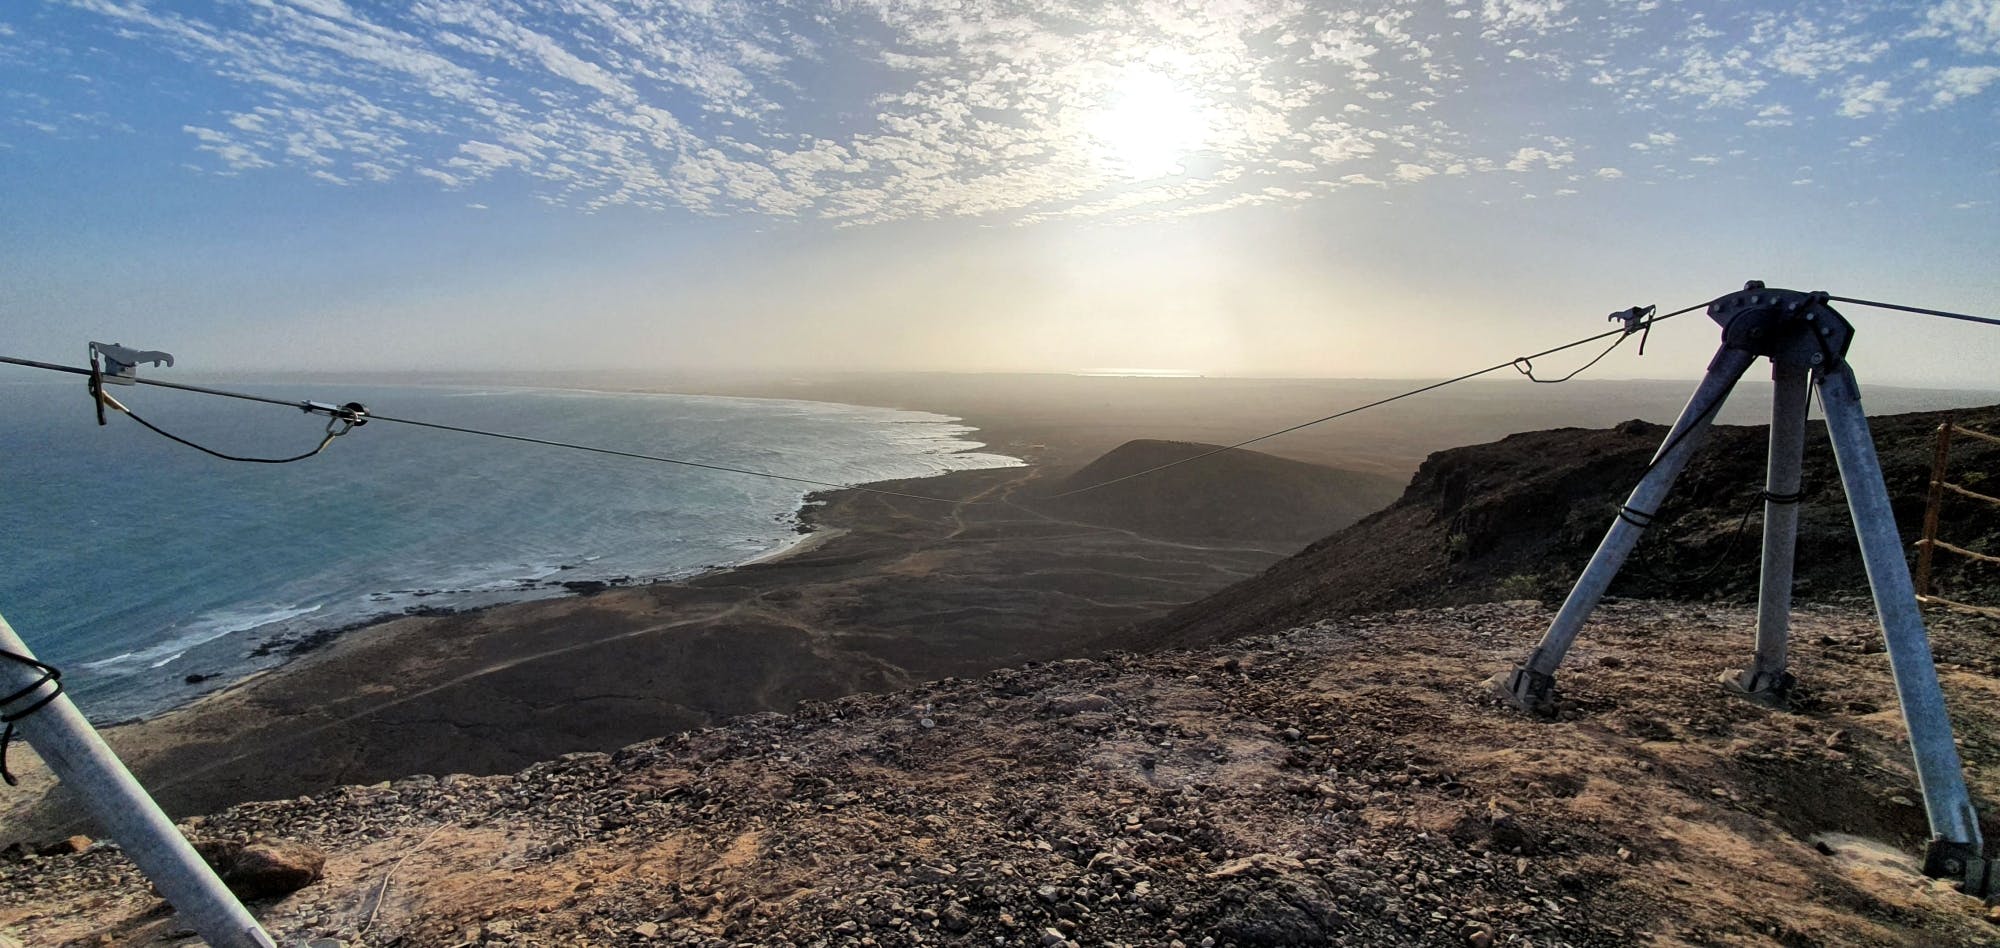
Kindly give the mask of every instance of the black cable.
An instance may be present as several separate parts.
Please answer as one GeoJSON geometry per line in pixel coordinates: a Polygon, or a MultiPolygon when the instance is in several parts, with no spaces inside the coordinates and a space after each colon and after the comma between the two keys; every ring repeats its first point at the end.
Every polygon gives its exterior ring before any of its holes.
{"type": "Polygon", "coordinates": [[[0,730],[0,778],[9,786],[17,786],[19,781],[7,766],[7,753],[16,730],[16,723],[42,709],[63,693],[62,674],[59,669],[26,655],[0,648],[0,659],[22,665],[40,673],[34,681],[0,699],[0,709],[35,693],[45,685],[54,685],[48,692],[20,710],[0,712],[0,724],[4,724],[4,730],[0,730]]]}
{"type": "Polygon", "coordinates": [[[107,395],[102,395],[99,404],[108,404],[147,429],[168,439],[225,461],[266,464],[283,464],[305,460],[318,455],[336,439],[351,429],[352,425],[336,430],[330,422],[327,432],[317,446],[306,453],[284,458],[246,457],[232,455],[215,450],[167,431],[155,425],[107,395]]]}
{"type": "MultiPolygon", "coordinates": [[[[1517,368],[1520,363],[1570,349],[1613,336],[1628,336],[1638,330],[1628,326],[1594,335],[1569,343],[1424,386],[1272,432],[1224,446],[1202,453],[1045,498],[1051,500],[1066,498],[1210,457],[1326,422],[1334,420],[1511,367],[1517,368]]],[[[1642,325],[1648,330],[1652,324],[1708,307],[1713,299],[1663,315],[1647,318],[1642,325]]]]}
{"type": "Polygon", "coordinates": [[[1621,346],[1630,338],[1631,333],[1622,333],[1606,349],[1584,364],[1561,378],[1544,379],[1536,376],[1531,357],[1521,357],[1514,360],[1513,367],[1531,381],[1540,384],[1558,384],[1569,381],[1595,365],[1621,346]]]}
{"type": "Polygon", "coordinates": [[[1839,296],[1828,296],[1827,300],[1849,303],[1883,309],[1892,310],[1991,325],[2000,326],[2000,318],[1985,317],[1953,312],[1839,296]]]}

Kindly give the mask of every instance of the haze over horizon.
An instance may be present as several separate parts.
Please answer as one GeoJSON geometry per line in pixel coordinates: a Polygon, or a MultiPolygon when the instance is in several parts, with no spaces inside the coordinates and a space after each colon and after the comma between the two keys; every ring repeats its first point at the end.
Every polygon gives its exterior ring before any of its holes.
{"type": "MultiPolygon", "coordinates": [[[[1672,310],[1735,288],[1745,280],[1994,315],[2000,312],[2000,0],[1732,4],[1691,0],[1460,0],[1432,5],[1369,3],[1331,11],[1293,2],[1063,4],[1054,0],[792,4],[441,0],[381,7],[330,0],[45,0],[0,8],[0,352],[70,362],[91,337],[175,352],[185,369],[620,369],[1084,372],[1120,369],[1279,377],[1439,377],[1605,329],[1604,314],[1641,302],[1672,310]]],[[[1989,328],[1843,307],[1859,329],[1855,359],[1863,384],[1991,388],[2000,335],[1989,328]]],[[[1594,368],[1593,378],[1683,378],[1698,375],[1717,339],[1712,324],[1691,314],[1594,368]]]]}

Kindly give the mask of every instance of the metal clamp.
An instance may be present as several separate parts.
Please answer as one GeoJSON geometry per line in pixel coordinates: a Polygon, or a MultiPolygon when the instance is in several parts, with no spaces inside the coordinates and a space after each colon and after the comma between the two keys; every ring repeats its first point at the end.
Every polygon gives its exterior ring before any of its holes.
{"type": "Polygon", "coordinates": [[[93,341],[88,344],[94,372],[93,381],[98,384],[106,383],[129,385],[134,384],[137,378],[137,366],[142,363],[170,367],[174,366],[174,357],[169,353],[153,350],[136,350],[115,343],[107,344],[93,341]],[[102,362],[101,369],[98,362],[101,356],[102,362]]]}
{"type": "Polygon", "coordinates": [[[346,434],[354,428],[365,425],[368,420],[368,411],[362,403],[352,402],[337,406],[327,403],[308,401],[300,406],[303,411],[309,414],[326,414],[329,418],[326,430],[329,436],[336,437],[346,434]]]}

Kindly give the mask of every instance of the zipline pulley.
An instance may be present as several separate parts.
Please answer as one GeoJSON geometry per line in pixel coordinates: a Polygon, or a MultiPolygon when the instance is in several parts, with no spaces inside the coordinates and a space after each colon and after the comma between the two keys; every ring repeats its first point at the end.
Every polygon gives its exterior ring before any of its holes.
{"type": "Polygon", "coordinates": [[[137,381],[137,365],[142,364],[171,367],[175,364],[172,354],[161,351],[132,349],[116,343],[108,344],[93,341],[88,344],[93,368],[99,369],[95,378],[98,384],[105,383],[131,385],[137,381]]]}

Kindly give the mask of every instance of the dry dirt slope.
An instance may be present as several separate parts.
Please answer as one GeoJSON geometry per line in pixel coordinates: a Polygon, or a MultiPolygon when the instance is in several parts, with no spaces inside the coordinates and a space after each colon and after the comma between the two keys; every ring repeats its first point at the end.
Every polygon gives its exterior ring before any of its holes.
{"type": "Polygon", "coordinates": [[[1283,458],[1245,449],[1225,452],[1215,445],[1182,441],[1136,440],[1125,443],[1039,493],[1060,495],[1070,491],[1089,491],[1071,496],[1023,497],[1025,503],[1078,520],[1127,528],[1156,536],[1195,539],[1233,539],[1303,545],[1357,521],[1394,501],[1404,486],[1399,479],[1283,458]]]}
{"type": "MultiPolygon", "coordinates": [[[[1644,602],[1609,606],[1587,632],[1564,678],[1570,705],[1556,721],[1533,721],[1492,708],[1477,682],[1528,647],[1549,616],[1534,602],[1337,619],[1202,650],[1045,664],[764,715],[607,755],[577,755],[504,777],[411,778],[292,801],[243,805],[194,824],[200,835],[268,834],[313,842],[332,853],[327,880],[256,910],[282,937],[329,937],[353,945],[1451,945],[1918,945],[2000,944],[1981,904],[1914,875],[1906,862],[1924,828],[1885,665],[1867,615],[1822,606],[1799,617],[1798,670],[1813,694],[1801,713],[1772,713],[1719,695],[1713,674],[1748,650],[1746,611],[1644,602]]],[[[39,945],[184,945],[120,855],[101,850],[0,866],[0,931],[39,945]]],[[[1987,627],[1946,623],[1936,633],[1974,787],[1986,801],[2000,799],[2000,650],[1987,627]]]]}

